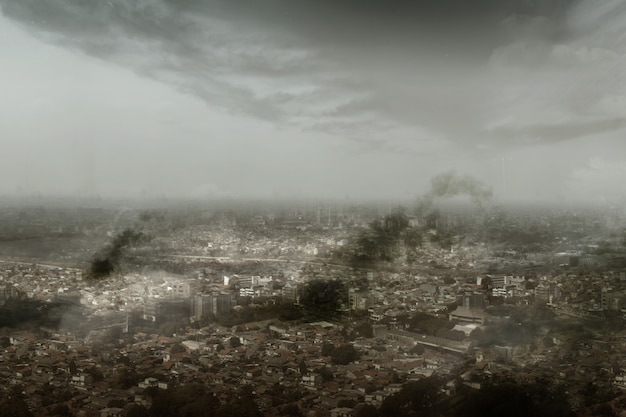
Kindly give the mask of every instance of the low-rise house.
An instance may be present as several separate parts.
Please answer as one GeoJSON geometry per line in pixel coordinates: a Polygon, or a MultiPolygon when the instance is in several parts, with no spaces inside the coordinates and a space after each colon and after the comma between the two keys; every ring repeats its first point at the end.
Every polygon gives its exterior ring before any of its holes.
{"type": "Polygon", "coordinates": [[[330,412],[330,416],[333,417],[352,417],[356,415],[354,410],[353,408],[343,407],[339,407],[337,408],[333,408],[330,412]]]}
{"type": "Polygon", "coordinates": [[[123,408],[113,407],[108,407],[101,410],[100,411],[100,417],[122,417],[123,408]]]}

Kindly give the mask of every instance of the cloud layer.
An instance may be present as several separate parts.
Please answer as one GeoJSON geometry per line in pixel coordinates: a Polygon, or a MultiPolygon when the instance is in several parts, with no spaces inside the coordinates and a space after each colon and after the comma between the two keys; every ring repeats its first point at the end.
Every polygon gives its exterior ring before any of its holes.
{"type": "Polygon", "coordinates": [[[422,158],[438,158],[444,164],[469,158],[478,164],[525,149],[602,139],[609,142],[626,127],[626,97],[624,71],[626,8],[621,0],[468,1],[444,0],[438,1],[310,0],[175,1],[171,0],[108,1],[50,0],[0,0],[3,15],[24,27],[41,40],[127,68],[144,77],[161,82],[214,108],[225,110],[234,118],[254,118],[284,129],[337,138],[332,152],[409,155],[422,158]]]}

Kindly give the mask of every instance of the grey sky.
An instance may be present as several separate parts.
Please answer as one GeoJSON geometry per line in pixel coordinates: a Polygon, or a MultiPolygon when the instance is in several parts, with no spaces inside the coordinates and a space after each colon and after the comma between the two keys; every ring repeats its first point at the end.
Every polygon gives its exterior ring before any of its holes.
{"type": "Polygon", "coordinates": [[[430,177],[450,169],[474,175],[492,186],[497,196],[538,199],[621,198],[625,181],[626,85],[626,3],[621,0],[540,1],[450,0],[432,1],[314,0],[144,0],[131,2],[119,0],[0,0],[0,48],[3,63],[0,67],[0,131],[4,158],[0,168],[0,193],[77,194],[95,192],[104,196],[178,196],[387,197],[410,198],[425,191],[430,177]]]}

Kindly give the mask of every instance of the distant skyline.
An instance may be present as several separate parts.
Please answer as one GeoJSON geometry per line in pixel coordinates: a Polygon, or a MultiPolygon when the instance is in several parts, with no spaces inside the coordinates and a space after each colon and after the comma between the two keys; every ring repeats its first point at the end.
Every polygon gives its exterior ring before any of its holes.
{"type": "Polygon", "coordinates": [[[621,0],[478,0],[470,2],[457,0],[289,0],[145,0],[137,2],[118,0],[0,0],[0,92],[0,140],[3,158],[0,167],[0,195],[55,195],[147,198],[296,198],[413,199],[427,191],[431,177],[446,171],[472,175],[493,189],[495,199],[558,201],[626,201],[626,3],[621,0]]]}

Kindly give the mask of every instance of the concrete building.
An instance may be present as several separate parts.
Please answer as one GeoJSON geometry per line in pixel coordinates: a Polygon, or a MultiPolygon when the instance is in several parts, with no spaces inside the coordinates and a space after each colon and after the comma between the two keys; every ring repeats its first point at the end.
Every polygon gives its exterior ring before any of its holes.
{"type": "Polygon", "coordinates": [[[467,293],[458,296],[457,301],[460,307],[472,310],[483,310],[487,303],[485,293],[467,293]]]}
{"type": "Polygon", "coordinates": [[[233,296],[229,293],[213,293],[211,294],[203,294],[192,297],[192,316],[196,319],[200,319],[204,316],[211,314],[215,316],[230,312],[234,304],[233,296]]]}
{"type": "Polygon", "coordinates": [[[156,323],[181,318],[189,317],[189,298],[184,299],[156,299],[148,301],[144,306],[142,317],[144,320],[156,323]]]}
{"type": "Polygon", "coordinates": [[[349,310],[364,310],[368,308],[368,291],[363,291],[357,288],[349,288],[349,310]]]}
{"type": "Polygon", "coordinates": [[[12,283],[3,283],[1,284],[0,285],[0,305],[3,305],[7,300],[12,298],[16,298],[19,294],[18,290],[14,287],[12,283]]]}
{"type": "Polygon", "coordinates": [[[300,283],[291,282],[287,282],[287,283],[282,289],[282,295],[284,300],[292,302],[298,304],[303,294],[304,286],[300,283]]]}

